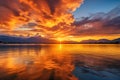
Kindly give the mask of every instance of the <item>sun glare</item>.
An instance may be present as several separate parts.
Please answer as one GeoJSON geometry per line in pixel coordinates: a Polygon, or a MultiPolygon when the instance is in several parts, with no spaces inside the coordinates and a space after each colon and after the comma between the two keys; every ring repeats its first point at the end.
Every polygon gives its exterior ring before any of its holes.
{"type": "Polygon", "coordinates": [[[62,38],[61,38],[56,39],[60,42],[59,43],[60,45],[63,40],[62,38]]]}

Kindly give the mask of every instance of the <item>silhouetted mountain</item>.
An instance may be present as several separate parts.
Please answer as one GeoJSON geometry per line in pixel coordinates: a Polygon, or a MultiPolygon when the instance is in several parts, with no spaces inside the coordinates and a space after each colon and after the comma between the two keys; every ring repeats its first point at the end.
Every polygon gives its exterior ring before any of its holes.
{"type": "MultiPolygon", "coordinates": [[[[41,36],[26,37],[20,37],[12,36],[4,35],[0,35],[0,43],[5,43],[3,44],[11,43],[15,44],[16,43],[41,43],[45,44],[54,43],[60,43],[57,41],[53,40],[41,37],[41,36]]],[[[120,38],[116,38],[118,39],[111,40],[103,39],[95,40],[91,39],[87,40],[84,40],[80,42],[70,41],[64,41],[61,43],[66,44],[120,44],[120,38]]]]}
{"type": "Polygon", "coordinates": [[[84,40],[79,43],[87,43],[85,44],[90,43],[96,43],[96,40],[91,39],[87,40],[84,40]]]}
{"type": "Polygon", "coordinates": [[[105,39],[99,39],[98,42],[109,42],[111,40],[105,39]]]}
{"type": "Polygon", "coordinates": [[[93,40],[95,39],[84,40],[80,42],[70,41],[64,41],[61,43],[66,44],[120,44],[120,38],[119,38],[112,40],[105,39],[93,40]]]}
{"type": "Polygon", "coordinates": [[[55,43],[55,40],[51,40],[51,39],[44,38],[40,36],[26,37],[20,37],[12,36],[4,35],[0,35],[0,43],[55,43]]]}
{"type": "Polygon", "coordinates": [[[120,38],[112,40],[112,43],[115,43],[120,44],[120,38]]]}
{"type": "Polygon", "coordinates": [[[84,40],[79,43],[86,44],[120,44],[120,38],[116,38],[118,39],[110,40],[105,39],[93,40],[89,39],[91,40],[84,40]]]}

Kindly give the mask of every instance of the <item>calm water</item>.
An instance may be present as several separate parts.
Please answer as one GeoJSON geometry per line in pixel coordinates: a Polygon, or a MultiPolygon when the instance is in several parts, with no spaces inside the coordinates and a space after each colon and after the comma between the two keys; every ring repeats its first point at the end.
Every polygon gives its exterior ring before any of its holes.
{"type": "Polygon", "coordinates": [[[53,44],[55,45],[50,44],[52,45],[0,45],[0,80],[120,80],[120,45],[107,44],[107,45],[102,44],[100,45],[93,44],[89,45],[85,44],[84,45],[80,44],[53,44]]]}

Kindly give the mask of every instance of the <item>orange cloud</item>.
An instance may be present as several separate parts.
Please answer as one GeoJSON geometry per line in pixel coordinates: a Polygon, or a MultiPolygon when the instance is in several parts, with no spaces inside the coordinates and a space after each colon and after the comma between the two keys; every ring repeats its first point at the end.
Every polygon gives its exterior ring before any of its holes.
{"type": "Polygon", "coordinates": [[[28,6],[29,6],[29,11],[28,11],[30,15],[30,19],[32,19],[38,22],[38,24],[46,27],[53,27],[59,24],[59,23],[63,23],[64,22],[69,25],[70,24],[74,21],[74,19],[72,15],[72,12],[75,11],[76,8],[79,7],[82,2],[82,0],[20,0],[20,2],[28,6]]]}
{"type": "Polygon", "coordinates": [[[62,30],[65,30],[70,31],[66,29],[70,26],[72,22],[73,24],[74,20],[72,13],[73,12],[82,4],[83,0],[0,0],[0,28],[3,30],[4,27],[5,33],[8,29],[13,31],[17,29],[18,31],[21,30],[21,27],[25,27],[26,29],[26,24],[28,29],[29,27],[29,32],[31,28],[32,29],[34,30],[31,30],[31,33],[34,33],[35,30],[37,34],[38,32],[42,34],[51,35],[51,33],[58,34],[57,31],[61,31],[58,33],[63,33],[67,32],[62,30]],[[29,23],[36,23],[36,25],[32,26],[29,25],[29,23]]]}
{"type": "Polygon", "coordinates": [[[90,36],[99,36],[115,34],[119,34],[120,31],[118,21],[119,23],[119,18],[115,18],[115,19],[106,21],[96,18],[98,19],[91,19],[90,17],[86,18],[83,20],[76,22],[74,18],[72,13],[83,3],[83,0],[0,0],[0,34],[20,35],[34,35],[38,33],[43,36],[47,38],[58,39],[66,40],[71,39],[71,35],[73,40],[79,41],[79,37],[90,36]],[[107,29],[107,33],[106,31],[107,29]]]}

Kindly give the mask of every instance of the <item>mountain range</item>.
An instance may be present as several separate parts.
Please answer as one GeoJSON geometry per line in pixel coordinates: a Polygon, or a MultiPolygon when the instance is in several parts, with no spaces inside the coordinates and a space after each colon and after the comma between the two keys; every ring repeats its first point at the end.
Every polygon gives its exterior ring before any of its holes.
{"type": "MultiPolygon", "coordinates": [[[[24,44],[29,43],[36,43],[43,44],[47,44],[56,43],[54,44],[59,43],[58,41],[45,38],[44,38],[40,36],[25,37],[20,37],[12,36],[4,35],[0,35],[0,43],[8,44],[11,43],[13,44],[18,43],[22,43],[22,44],[26,43],[24,44]]],[[[110,40],[106,39],[92,40],[94,39],[84,40],[79,42],[71,41],[64,41],[61,43],[66,44],[120,44],[120,38],[116,38],[118,39],[110,40]]]]}
{"type": "Polygon", "coordinates": [[[88,44],[120,44],[120,38],[116,38],[118,39],[111,40],[105,39],[93,40],[94,39],[84,40],[79,43],[88,44]]]}
{"type": "Polygon", "coordinates": [[[55,40],[53,40],[41,37],[42,36],[38,36],[26,37],[20,37],[14,36],[4,35],[0,35],[0,43],[43,43],[47,44],[51,43],[55,43],[55,40]]]}

